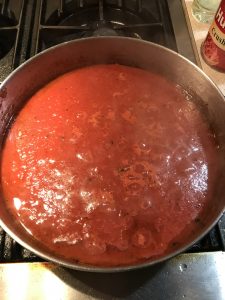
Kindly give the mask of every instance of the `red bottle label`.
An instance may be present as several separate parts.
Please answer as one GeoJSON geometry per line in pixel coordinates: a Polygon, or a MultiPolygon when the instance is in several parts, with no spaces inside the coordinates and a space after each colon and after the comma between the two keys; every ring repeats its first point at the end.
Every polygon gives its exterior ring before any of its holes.
{"type": "Polygon", "coordinates": [[[210,32],[213,40],[216,45],[220,48],[225,50],[225,1],[223,1],[220,6],[215,16],[215,19],[213,23],[210,28],[210,32]]]}
{"type": "Polygon", "coordinates": [[[218,9],[213,22],[209,30],[209,32],[202,46],[202,55],[206,62],[210,65],[221,70],[225,71],[225,0],[222,0],[222,1],[218,9]]]}

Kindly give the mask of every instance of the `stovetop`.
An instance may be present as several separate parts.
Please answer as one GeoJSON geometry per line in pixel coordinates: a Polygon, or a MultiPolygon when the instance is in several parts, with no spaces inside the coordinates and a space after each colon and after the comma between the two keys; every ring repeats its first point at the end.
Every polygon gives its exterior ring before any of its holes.
{"type": "MultiPolygon", "coordinates": [[[[0,81],[2,81],[17,67],[22,63],[37,53],[47,48],[62,42],[91,36],[106,35],[111,35],[126,36],[151,41],[165,46],[186,56],[194,61],[194,56],[191,47],[190,39],[184,18],[180,1],[176,0],[132,0],[81,0],[77,1],[55,0],[0,0],[0,81]]],[[[43,260],[22,247],[12,239],[0,228],[0,263],[7,262],[38,262],[43,260]]],[[[215,227],[202,240],[191,247],[187,252],[195,253],[217,251],[225,251],[225,214],[215,227]]]]}

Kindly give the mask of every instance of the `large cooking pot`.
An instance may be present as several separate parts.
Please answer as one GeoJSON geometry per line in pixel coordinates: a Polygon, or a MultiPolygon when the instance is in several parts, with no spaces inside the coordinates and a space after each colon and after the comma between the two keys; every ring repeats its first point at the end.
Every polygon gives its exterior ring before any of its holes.
{"type": "Polygon", "coordinates": [[[168,254],[158,259],[152,260],[143,264],[128,266],[108,268],[80,265],[59,257],[51,252],[32,238],[24,228],[14,220],[7,208],[2,198],[0,202],[0,225],[19,243],[36,254],[46,259],[63,265],[71,268],[89,271],[117,271],[133,269],[154,264],[167,259],[183,251],[205,235],[216,223],[220,217],[225,207],[225,105],[223,96],[212,81],[197,67],[189,61],[176,53],[158,45],[147,42],[129,38],[117,37],[99,37],[73,41],[62,44],[45,51],[26,62],[11,74],[3,83],[0,89],[0,140],[2,148],[5,133],[7,132],[7,128],[13,117],[28,99],[39,89],[58,76],[73,69],[95,64],[107,63],[117,63],[137,67],[158,73],[168,78],[183,88],[187,97],[191,98],[193,93],[198,101],[217,137],[219,145],[218,155],[220,156],[220,175],[216,185],[213,198],[204,216],[204,224],[200,227],[196,227],[196,231],[188,237],[179,248],[173,250],[168,254]]]}

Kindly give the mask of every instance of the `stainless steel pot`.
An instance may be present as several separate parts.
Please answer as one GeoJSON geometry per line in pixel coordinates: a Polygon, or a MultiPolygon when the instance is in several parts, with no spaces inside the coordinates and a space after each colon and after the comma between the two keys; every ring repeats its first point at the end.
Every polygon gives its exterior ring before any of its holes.
{"type": "Polygon", "coordinates": [[[142,264],[122,267],[107,268],[81,265],[59,257],[31,238],[24,228],[13,219],[3,200],[0,203],[0,225],[17,241],[22,245],[38,255],[46,259],[63,265],[67,267],[80,270],[106,272],[128,270],[142,267],[152,265],[167,259],[183,251],[206,234],[216,223],[221,215],[225,207],[225,107],[224,98],[215,85],[201,70],[189,61],[176,53],[165,48],[151,43],[130,38],[116,37],[99,37],[73,41],[62,44],[45,51],[31,59],[14,71],[3,83],[0,90],[0,129],[1,135],[0,140],[2,148],[5,133],[9,124],[16,113],[33,93],[58,76],[73,69],[95,64],[110,63],[117,63],[137,67],[158,73],[168,78],[183,88],[189,98],[194,93],[195,99],[199,99],[198,104],[206,115],[211,126],[215,132],[219,145],[218,155],[220,156],[221,164],[220,175],[215,188],[214,196],[204,216],[204,225],[196,230],[181,246],[162,258],[142,264]]]}

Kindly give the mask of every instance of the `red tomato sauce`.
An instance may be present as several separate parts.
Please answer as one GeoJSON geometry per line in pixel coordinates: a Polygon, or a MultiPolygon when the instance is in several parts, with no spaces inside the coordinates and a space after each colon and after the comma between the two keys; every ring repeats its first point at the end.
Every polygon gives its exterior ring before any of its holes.
{"type": "Polygon", "coordinates": [[[163,256],[183,237],[196,227],[202,212],[211,198],[216,176],[217,156],[216,144],[213,136],[193,102],[186,99],[181,89],[171,82],[158,75],[139,69],[118,65],[97,65],[76,70],[59,77],[40,90],[31,98],[20,112],[6,138],[1,165],[3,192],[9,208],[15,217],[30,233],[33,237],[64,258],[88,264],[103,266],[114,266],[132,264],[163,256]]]}

